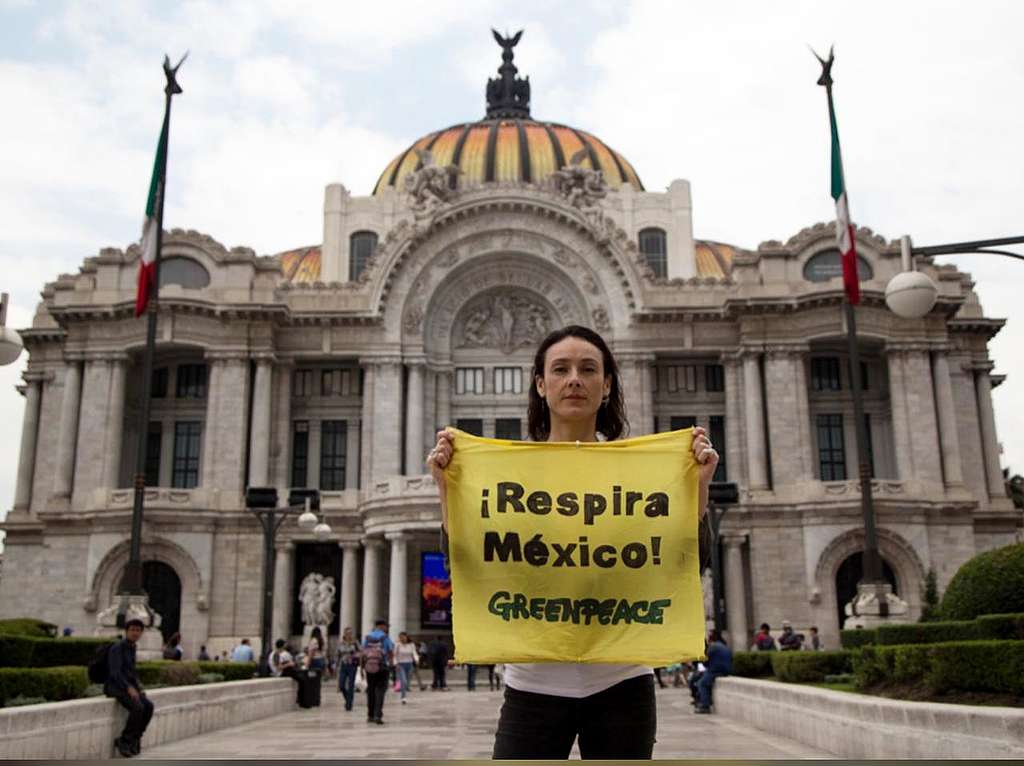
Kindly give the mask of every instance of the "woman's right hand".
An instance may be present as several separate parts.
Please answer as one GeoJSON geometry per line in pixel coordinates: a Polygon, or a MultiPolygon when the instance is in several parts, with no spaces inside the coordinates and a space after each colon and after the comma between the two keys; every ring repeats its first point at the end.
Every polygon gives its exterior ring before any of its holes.
{"type": "Polygon", "coordinates": [[[443,527],[447,532],[447,511],[445,470],[450,463],[454,449],[454,436],[449,430],[439,430],[437,434],[436,444],[427,457],[426,464],[438,488],[439,493],[443,527]]]}

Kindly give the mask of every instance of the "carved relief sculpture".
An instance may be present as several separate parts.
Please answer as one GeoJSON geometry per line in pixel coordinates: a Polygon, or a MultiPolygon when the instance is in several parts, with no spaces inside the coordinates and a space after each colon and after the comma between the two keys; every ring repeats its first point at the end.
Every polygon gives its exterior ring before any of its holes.
{"type": "Polygon", "coordinates": [[[450,164],[444,167],[436,166],[432,152],[416,148],[415,151],[422,166],[405,178],[405,188],[410,197],[410,207],[417,217],[429,216],[439,207],[450,200],[455,196],[454,179],[461,171],[457,166],[450,164]]]}
{"type": "Polygon", "coordinates": [[[522,347],[535,346],[550,332],[554,324],[550,309],[521,294],[506,291],[498,293],[489,293],[481,297],[462,312],[465,317],[456,331],[456,346],[462,348],[500,348],[506,355],[522,347]]]}

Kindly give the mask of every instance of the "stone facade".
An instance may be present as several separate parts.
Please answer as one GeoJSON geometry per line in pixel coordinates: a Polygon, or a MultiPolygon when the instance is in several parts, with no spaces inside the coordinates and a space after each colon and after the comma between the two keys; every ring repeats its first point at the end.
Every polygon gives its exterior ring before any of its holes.
{"type": "MultiPolygon", "coordinates": [[[[0,616],[32,614],[88,634],[116,591],[128,553],[134,465],[140,438],[147,438],[153,463],[142,538],[143,558],[169,566],[179,579],[181,629],[189,655],[205,643],[214,654],[259,631],[262,549],[260,525],[242,506],[245,486],[275,486],[284,497],[292,484],[322,488],[322,512],[331,527],[341,621],[363,632],[382,614],[396,630],[430,633],[419,625],[419,554],[438,548],[439,508],[423,463],[437,427],[459,423],[490,435],[523,433],[532,351],[547,331],[571,323],[589,325],[607,336],[620,362],[632,435],[697,423],[709,428],[725,456],[724,478],[739,483],[742,501],[723,519],[723,566],[729,626],[741,645],[760,621],[820,627],[826,645],[836,645],[842,570],[863,545],[840,279],[810,279],[820,255],[835,248],[832,225],[819,224],[753,251],[693,240],[689,184],[678,180],[664,192],[645,192],[626,182],[583,204],[547,179],[484,181],[465,179],[427,208],[385,183],[372,197],[354,197],[340,184],[326,187],[323,244],[271,256],[224,247],[207,235],[175,229],[164,237],[163,256],[201,278],[165,284],[161,290],[156,367],[163,371],[148,433],[137,429],[145,320],[132,317],[139,247],[102,250],[74,273],[47,284],[32,327],[22,333],[30,358],[24,381],[26,407],[15,505],[7,517],[0,616]],[[355,238],[373,234],[376,246],[361,272],[349,281],[355,238]],[[664,234],[663,265],[639,249],[638,234],[655,228],[664,234]]],[[[990,391],[994,383],[987,344],[1003,323],[984,317],[968,277],[950,266],[921,265],[940,287],[937,306],[923,320],[900,320],[883,305],[884,285],[900,270],[899,245],[859,228],[856,245],[870,272],[857,318],[864,368],[881,552],[915,618],[920,612],[920,588],[931,567],[942,589],[961,563],[980,550],[1020,539],[1022,521],[1003,493],[990,391]]],[[[297,563],[316,540],[289,522],[278,535],[274,635],[293,633],[297,563]]]]}

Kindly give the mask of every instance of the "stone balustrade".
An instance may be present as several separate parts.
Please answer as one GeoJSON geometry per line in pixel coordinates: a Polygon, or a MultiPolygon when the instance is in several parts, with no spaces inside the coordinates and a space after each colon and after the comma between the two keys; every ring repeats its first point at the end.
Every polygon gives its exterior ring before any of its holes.
{"type": "Polygon", "coordinates": [[[714,690],[715,712],[773,734],[850,759],[938,759],[961,758],[983,759],[1024,758],[1024,709],[906,701],[834,691],[813,687],[744,678],[718,678],[714,690]]]}
{"type": "MultiPolygon", "coordinates": [[[[0,709],[0,760],[19,759],[108,759],[114,756],[113,741],[120,733],[127,714],[115,700],[101,697],[0,709]]],[[[148,693],[155,707],[154,716],[142,741],[143,749],[238,725],[291,711],[296,708],[296,683],[290,679],[260,679],[213,684],[156,689],[148,693]]]]}

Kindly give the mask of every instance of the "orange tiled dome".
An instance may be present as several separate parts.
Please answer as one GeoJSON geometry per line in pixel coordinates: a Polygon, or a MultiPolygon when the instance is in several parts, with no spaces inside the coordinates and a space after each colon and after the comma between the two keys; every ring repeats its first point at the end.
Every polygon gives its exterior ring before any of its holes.
{"type": "Polygon", "coordinates": [[[419,139],[390,163],[381,175],[374,189],[374,195],[389,187],[402,190],[405,177],[421,166],[414,148],[432,152],[435,164],[442,166],[453,164],[460,168],[457,184],[461,187],[496,181],[531,183],[539,183],[555,171],[567,165],[575,153],[582,149],[587,151],[581,166],[601,170],[609,186],[615,190],[627,182],[639,191],[644,188],[632,165],[598,138],[586,132],[560,124],[524,119],[499,118],[461,124],[431,133],[419,139]]]}

